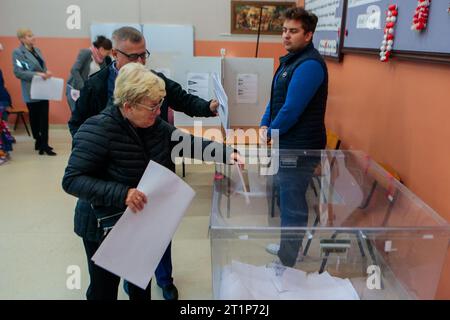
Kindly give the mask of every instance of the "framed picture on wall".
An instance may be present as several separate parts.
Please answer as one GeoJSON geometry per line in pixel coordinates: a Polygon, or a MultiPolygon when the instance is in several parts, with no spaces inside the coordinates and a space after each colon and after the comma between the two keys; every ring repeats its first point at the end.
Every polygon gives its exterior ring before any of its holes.
{"type": "Polygon", "coordinates": [[[231,1],[231,34],[257,34],[260,24],[261,26],[261,34],[272,35],[280,35],[282,32],[283,23],[282,14],[286,9],[296,6],[296,2],[279,2],[257,1],[231,1]]]}

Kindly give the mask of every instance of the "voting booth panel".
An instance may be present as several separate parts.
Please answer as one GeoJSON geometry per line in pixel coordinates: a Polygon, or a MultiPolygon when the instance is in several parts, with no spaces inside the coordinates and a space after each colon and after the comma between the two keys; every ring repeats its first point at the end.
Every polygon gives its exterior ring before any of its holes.
{"type": "Polygon", "coordinates": [[[450,235],[450,225],[403,185],[363,153],[355,151],[324,151],[286,150],[263,152],[256,150],[242,149],[241,154],[246,156],[247,163],[241,179],[236,167],[222,167],[223,179],[215,179],[213,194],[210,225],[211,233],[213,295],[215,299],[434,299],[447,252],[450,235]],[[308,205],[305,210],[304,199],[308,205]]]}
{"type": "MultiPolygon", "coordinates": [[[[212,74],[216,74],[220,78],[222,75],[222,65],[221,58],[215,57],[197,57],[179,56],[174,59],[172,78],[171,79],[177,82],[189,93],[200,97],[208,101],[215,98],[212,82],[212,74]]],[[[175,126],[194,126],[194,121],[201,121],[203,126],[220,126],[220,121],[218,117],[212,117],[206,118],[196,117],[192,118],[180,112],[174,112],[175,126]]]]}
{"type": "Polygon", "coordinates": [[[273,75],[274,60],[270,58],[224,58],[224,87],[229,99],[230,127],[258,127],[270,98],[271,86],[273,75]]]}

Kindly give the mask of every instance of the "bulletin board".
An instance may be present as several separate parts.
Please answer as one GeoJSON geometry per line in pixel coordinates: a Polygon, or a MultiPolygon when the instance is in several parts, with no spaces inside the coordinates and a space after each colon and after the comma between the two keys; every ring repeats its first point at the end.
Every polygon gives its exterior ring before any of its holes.
{"type": "Polygon", "coordinates": [[[440,0],[433,0],[430,5],[428,22],[425,30],[421,31],[410,30],[417,5],[417,1],[413,0],[403,1],[405,0],[348,0],[346,19],[346,32],[344,40],[344,52],[359,52],[378,53],[383,39],[384,28],[386,19],[386,11],[390,4],[396,4],[398,7],[398,15],[395,27],[395,37],[393,47],[393,53],[396,56],[424,60],[443,62],[450,62],[450,22],[449,1],[440,0]]]}
{"type": "Polygon", "coordinates": [[[342,52],[343,34],[340,30],[344,30],[346,13],[347,0],[305,0],[305,9],[314,13],[319,18],[313,39],[314,46],[325,58],[332,58],[340,61],[342,58],[342,52]]]}

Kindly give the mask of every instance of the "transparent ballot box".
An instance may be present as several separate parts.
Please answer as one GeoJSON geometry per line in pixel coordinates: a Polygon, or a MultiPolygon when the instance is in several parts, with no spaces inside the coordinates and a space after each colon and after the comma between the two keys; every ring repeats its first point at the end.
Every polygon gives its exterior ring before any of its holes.
{"type": "Polygon", "coordinates": [[[210,229],[213,293],[214,299],[434,299],[449,244],[450,225],[434,211],[390,174],[361,151],[322,151],[246,149],[240,152],[246,158],[244,167],[220,165],[216,167],[213,189],[210,229]]]}

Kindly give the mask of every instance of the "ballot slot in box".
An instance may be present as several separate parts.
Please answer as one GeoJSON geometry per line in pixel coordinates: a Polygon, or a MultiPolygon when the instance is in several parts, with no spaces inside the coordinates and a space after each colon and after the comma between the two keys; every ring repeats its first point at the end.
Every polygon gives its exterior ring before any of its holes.
{"type": "Polygon", "coordinates": [[[244,177],[240,182],[237,166],[220,166],[221,179],[214,180],[210,225],[213,298],[218,299],[433,299],[439,284],[450,237],[450,225],[420,199],[361,151],[331,151],[279,150],[276,155],[280,170],[272,175],[263,174],[260,164],[247,162],[241,173],[244,177]]]}

